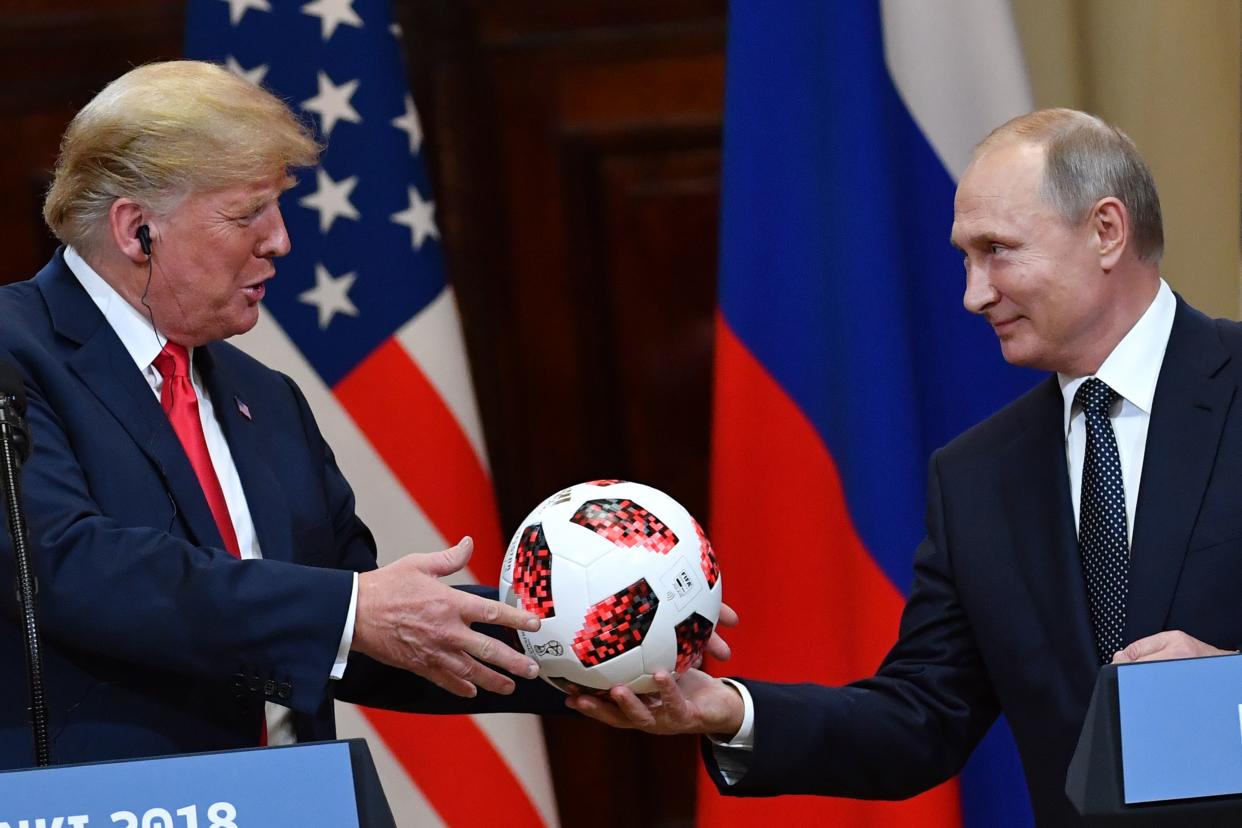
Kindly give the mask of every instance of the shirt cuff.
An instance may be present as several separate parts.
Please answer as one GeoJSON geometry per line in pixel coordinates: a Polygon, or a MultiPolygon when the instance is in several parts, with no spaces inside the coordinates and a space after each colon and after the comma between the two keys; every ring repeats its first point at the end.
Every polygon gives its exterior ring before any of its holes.
{"type": "Polygon", "coordinates": [[[340,680],[343,676],[347,665],[349,652],[351,648],[355,625],[358,593],[358,575],[355,571],[353,578],[351,596],[345,623],[334,666],[329,677],[334,680],[340,680]]]}
{"type": "Polygon", "coordinates": [[[738,691],[742,698],[744,706],[743,721],[737,733],[728,742],[720,740],[709,735],[708,738],[712,744],[712,751],[720,776],[727,785],[734,785],[748,772],[753,746],[754,718],[754,703],[745,685],[727,678],[721,679],[738,691]]]}
{"type": "Polygon", "coordinates": [[[753,751],[754,705],[751,695],[745,685],[728,678],[722,678],[721,681],[736,689],[742,698],[744,706],[743,720],[737,733],[728,741],[721,740],[709,735],[708,737],[714,745],[724,748],[753,751]]]}

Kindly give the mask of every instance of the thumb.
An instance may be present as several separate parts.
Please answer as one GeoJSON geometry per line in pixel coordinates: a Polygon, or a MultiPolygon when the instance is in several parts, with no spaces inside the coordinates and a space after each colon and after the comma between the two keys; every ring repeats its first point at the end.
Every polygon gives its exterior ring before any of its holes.
{"type": "Polygon", "coordinates": [[[469,560],[473,551],[473,542],[470,536],[465,536],[453,547],[420,557],[420,569],[426,573],[437,578],[452,574],[463,568],[469,560]]]}
{"type": "Polygon", "coordinates": [[[1150,656],[1163,648],[1165,642],[1163,634],[1157,634],[1136,640],[1114,655],[1113,664],[1136,662],[1150,656]]]}

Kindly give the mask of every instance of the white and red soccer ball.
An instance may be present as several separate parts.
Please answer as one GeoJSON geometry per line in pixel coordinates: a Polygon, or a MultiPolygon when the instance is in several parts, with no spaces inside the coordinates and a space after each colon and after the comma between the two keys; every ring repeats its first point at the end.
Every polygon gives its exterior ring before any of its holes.
{"type": "Polygon", "coordinates": [[[652,675],[659,670],[682,672],[701,663],[704,649],[720,614],[722,587],[720,573],[710,544],[696,520],[679,503],[659,490],[633,482],[602,480],[572,486],[548,498],[527,517],[509,544],[500,575],[500,600],[541,616],[540,632],[518,632],[524,651],[539,663],[541,677],[568,693],[603,691],[622,683],[641,694],[656,690],[652,675]]]}

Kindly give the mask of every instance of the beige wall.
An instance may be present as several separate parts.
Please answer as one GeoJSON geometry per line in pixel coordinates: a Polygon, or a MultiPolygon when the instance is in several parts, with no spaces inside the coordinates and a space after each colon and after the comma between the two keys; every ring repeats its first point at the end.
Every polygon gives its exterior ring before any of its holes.
{"type": "Polygon", "coordinates": [[[1162,269],[1165,278],[1192,303],[1213,315],[1237,318],[1242,310],[1240,243],[1242,229],[1242,0],[1012,0],[1037,107],[1067,106],[1093,112],[1118,125],[1134,139],[1151,166],[1161,195],[1167,248],[1162,269]]]}

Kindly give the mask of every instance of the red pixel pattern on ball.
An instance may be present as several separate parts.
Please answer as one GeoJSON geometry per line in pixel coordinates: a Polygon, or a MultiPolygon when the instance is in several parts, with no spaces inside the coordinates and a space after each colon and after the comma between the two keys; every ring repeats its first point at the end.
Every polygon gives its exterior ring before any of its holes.
{"type": "Polygon", "coordinates": [[[659,554],[667,554],[679,543],[676,534],[661,520],[646,509],[629,499],[602,499],[585,502],[571,518],[571,522],[585,527],[604,537],[615,545],[630,548],[638,546],[659,554]]]}
{"type": "Polygon", "coordinates": [[[597,666],[641,645],[653,621],[660,601],[645,579],[640,580],[589,608],[584,619],[584,625],[575,636],[572,647],[580,662],[587,667],[597,666]]]}
{"type": "Polygon", "coordinates": [[[711,544],[698,522],[692,517],[692,522],[700,543],[700,563],[706,579],[708,588],[713,588],[719,576],[719,566],[711,544]]]}
{"type": "Polygon", "coordinates": [[[704,650],[713,630],[713,625],[708,619],[697,613],[693,613],[675,627],[675,633],[678,653],[674,670],[679,673],[691,668],[697,668],[702,664],[704,650]]]}
{"type": "Polygon", "coordinates": [[[615,479],[603,479],[599,480],[589,481],[586,485],[601,487],[604,487],[619,484],[626,481],[615,479]]]}
{"type": "Polygon", "coordinates": [[[535,523],[525,528],[517,548],[513,571],[514,589],[520,600],[523,608],[543,619],[555,617],[555,609],[551,591],[551,573],[552,555],[545,538],[541,523],[535,523]]]}

